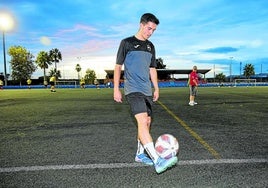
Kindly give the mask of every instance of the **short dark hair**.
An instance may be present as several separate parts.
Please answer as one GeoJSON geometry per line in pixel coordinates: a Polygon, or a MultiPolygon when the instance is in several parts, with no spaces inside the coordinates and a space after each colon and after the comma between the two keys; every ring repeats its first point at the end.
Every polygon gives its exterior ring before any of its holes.
{"type": "Polygon", "coordinates": [[[152,22],[156,24],[157,25],[160,23],[157,17],[154,15],[150,13],[146,13],[142,15],[140,21],[140,23],[145,23],[152,22]]]}

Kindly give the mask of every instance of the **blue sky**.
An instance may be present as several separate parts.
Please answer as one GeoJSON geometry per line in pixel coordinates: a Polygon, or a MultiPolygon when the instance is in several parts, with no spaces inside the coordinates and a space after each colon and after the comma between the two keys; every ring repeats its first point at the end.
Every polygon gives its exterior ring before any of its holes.
{"type": "MultiPolygon", "coordinates": [[[[75,67],[78,62],[82,66],[82,76],[88,68],[95,70],[98,77],[102,78],[105,74],[104,69],[114,69],[117,50],[121,39],[135,34],[138,30],[140,17],[143,13],[150,12],[156,15],[160,21],[158,28],[150,39],[156,47],[156,58],[161,57],[169,69],[191,69],[193,65],[197,65],[199,69],[212,69],[206,77],[213,77],[214,73],[223,73],[229,76],[231,64],[232,74],[240,74],[240,61],[243,66],[249,63],[254,65],[256,73],[268,72],[268,0],[167,0],[163,1],[159,0],[136,1],[122,0],[117,1],[111,0],[48,0],[44,1],[28,0],[0,0],[0,12],[7,11],[14,17],[17,26],[6,34],[6,49],[14,45],[19,45],[24,47],[36,56],[41,50],[48,51],[53,48],[57,48],[62,52],[63,60],[58,65],[63,78],[77,78],[75,67]]],[[[0,72],[4,72],[3,57],[3,48],[1,44],[0,63],[0,72]]],[[[36,78],[42,75],[42,70],[38,70],[32,77],[36,78]]],[[[7,56],[8,62],[11,57],[7,56]]],[[[8,74],[10,69],[8,64],[8,74]]]]}

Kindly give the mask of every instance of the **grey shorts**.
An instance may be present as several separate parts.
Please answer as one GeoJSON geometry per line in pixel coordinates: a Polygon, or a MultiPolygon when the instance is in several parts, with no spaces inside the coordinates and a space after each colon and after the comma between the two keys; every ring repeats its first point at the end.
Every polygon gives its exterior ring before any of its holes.
{"type": "Polygon", "coordinates": [[[147,116],[152,116],[152,107],[153,103],[152,96],[145,96],[144,94],[137,92],[133,92],[135,93],[131,93],[125,96],[128,103],[129,103],[131,111],[134,116],[137,114],[146,112],[149,115],[147,116]]]}
{"type": "Polygon", "coordinates": [[[192,85],[189,86],[190,92],[190,96],[196,96],[197,94],[197,87],[195,86],[190,86],[192,85]]]}

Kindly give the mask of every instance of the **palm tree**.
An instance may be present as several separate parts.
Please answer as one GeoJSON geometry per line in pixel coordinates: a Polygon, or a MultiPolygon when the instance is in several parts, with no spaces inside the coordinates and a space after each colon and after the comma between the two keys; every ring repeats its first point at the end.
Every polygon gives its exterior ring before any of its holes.
{"type": "Polygon", "coordinates": [[[57,81],[59,77],[60,78],[61,78],[61,74],[60,70],[52,69],[51,69],[49,73],[49,75],[50,77],[55,76],[56,78],[57,81]]]}
{"type": "Polygon", "coordinates": [[[57,73],[57,62],[58,64],[61,59],[62,61],[62,56],[60,51],[56,48],[53,49],[49,51],[49,55],[51,59],[51,61],[55,63],[55,69],[57,73]]]}
{"type": "Polygon", "coordinates": [[[251,64],[246,64],[244,68],[244,75],[247,79],[251,78],[249,77],[255,74],[254,66],[251,64]]]}
{"type": "Polygon", "coordinates": [[[80,80],[79,72],[81,71],[81,67],[78,63],[75,68],[78,74],[78,80],[80,80]]]}
{"type": "Polygon", "coordinates": [[[40,68],[43,69],[44,77],[44,85],[46,81],[46,69],[49,68],[47,67],[53,63],[51,61],[48,53],[44,51],[40,51],[37,56],[36,61],[35,61],[40,68]]]}

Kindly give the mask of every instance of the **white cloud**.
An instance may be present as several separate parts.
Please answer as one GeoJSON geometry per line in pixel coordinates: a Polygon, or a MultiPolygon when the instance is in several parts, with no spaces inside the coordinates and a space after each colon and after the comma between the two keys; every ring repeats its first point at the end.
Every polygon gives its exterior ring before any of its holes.
{"type": "Polygon", "coordinates": [[[263,42],[260,40],[257,39],[252,41],[251,42],[250,46],[254,48],[257,48],[262,46],[263,42]]]}

